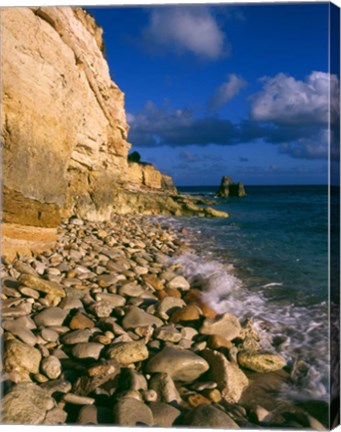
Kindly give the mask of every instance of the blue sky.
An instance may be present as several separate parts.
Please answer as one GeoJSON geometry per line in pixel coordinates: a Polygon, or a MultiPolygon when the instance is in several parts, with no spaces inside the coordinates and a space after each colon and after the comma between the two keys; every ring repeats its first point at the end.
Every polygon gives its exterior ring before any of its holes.
{"type": "MultiPolygon", "coordinates": [[[[329,4],[309,4],[235,5],[205,5],[134,7],[107,7],[87,8],[104,31],[107,58],[112,78],[126,95],[126,109],[130,131],[128,139],[146,162],[151,162],[162,171],[171,175],[177,185],[219,185],[221,176],[228,175],[247,184],[318,184],[327,182],[328,164],[328,88],[332,88],[332,102],[338,98],[339,77],[328,73],[328,24],[329,4]]],[[[336,123],[339,108],[335,102],[330,118],[336,123]]]]}

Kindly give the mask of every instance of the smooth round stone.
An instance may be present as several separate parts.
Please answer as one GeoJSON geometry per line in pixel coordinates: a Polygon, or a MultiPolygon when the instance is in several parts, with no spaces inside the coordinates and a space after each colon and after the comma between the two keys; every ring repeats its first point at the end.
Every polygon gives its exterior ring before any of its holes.
{"type": "Polygon", "coordinates": [[[168,373],[174,381],[188,382],[192,382],[208,370],[209,366],[206,360],[190,351],[189,350],[177,349],[169,347],[165,347],[165,348],[149,360],[146,367],[146,372],[152,373],[161,372],[168,373]]]}
{"type": "Polygon", "coordinates": [[[88,359],[92,358],[97,360],[99,357],[104,346],[101,344],[93,342],[90,342],[86,343],[80,343],[76,345],[72,348],[72,353],[73,357],[80,359],[88,359]]]}
{"type": "Polygon", "coordinates": [[[58,332],[55,331],[51,329],[44,329],[46,328],[42,329],[40,333],[42,338],[46,341],[49,342],[55,342],[58,340],[59,336],[58,332]]]}
{"type": "Polygon", "coordinates": [[[74,330],[79,329],[90,329],[94,327],[95,325],[93,321],[85,315],[80,312],[77,312],[77,313],[71,320],[69,324],[70,329],[74,330]]]}
{"type": "Polygon", "coordinates": [[[47,273],[50,275],[58,276],[62,273],[61,272],[58,268],[54,267],[51,267],[47,269],[47,273]]]}
{"type": "Polygon", "coordinates": [[[68,314],[68,312],[64,310],[59,307],[53,307],[45,309],[43,311],[37,314],[34,318],[34,320],[37,326],[61,326],[63,323],[65,319],[68,314]]]}
{"type": "Polygon", "coordinates": [[[101,274],[98,278],[98,284],[99,286],[104,288],[114,284],[117,282],[117,275],[115,274],[101,274]]]}
{"type": "Polygon", "coordinates": [[[96,301],[102,301],[102,300],[107,302],[113,307],[120,307],[125,305],[126,304],[126,300],[123,296],[115,294],[105,293],[97,293],[95,297],[96,301]]]}
{"type": "Polygon", "coordinates": [[[139,308],[132,305],[128,310],[122,321],[122,325],[124,329],[133,329],[139,327],[145,326],[154,325],[158,327],[162,325],[163,321],[139,308]]]}
{"type": "Polygon", "coordinates": [[[201,334],[210,335],[218,335],[223,337],[228,340],[232,340],[236,338],[240,335],[241,330],[241,326],[237,317],[229,313],[225,313],[225,314],[217,316],[216,318],[210,319],[205,319],[199,331],[201,334]]]}
{"type": "Polygon", "coordinates": [[[162,290],[164,286],[164,284],[162,280],[154,276],[147,274],[145,275],[143,275],[143,279],[146,285],[153,289],[154,290],[162,290]]]}
{"type": "Polygon", "coordinates": [[[90,424],[94,424],[94,425],[98,424],[98,411],[96,406],[92,405],[84,405],[80,410],[78,416],[77,423],[83,425],[90,424]]]}
{"type": "Polygon", "coordinates": [[[144,288],[142,286],[134,284],[135,283],[130,283],[123,285],[119,290],[119,294],[122,296],[136,297],[140,297],[144,292],[144,288]]]}
{"type": "Polygon", "coordinates": [[[9,331],[23,342],[28,345],[32,347],[37,343],[37,338],[32,332],[30,329],[23,327],[21,323],[18,320],[8,321],[3,322],[2,326],[5,330],[9,331]]]}
{"type": "Polygon", "coordinates": [[[62,301],[59,306],[60,307],[65,310],[79,309],[83,308],[83,305],[80,299],[74,297],[66,296],[62,301]]]}
{"type": "Polygon", "coordinates": [[[154,375],[153,375],[149,382],[149,388],[155,390],[158,396],[158,400],[162,402],[169,403],[181,403],[181,398],[173,380],[168,373],[159,373],[154,375]]]}
{"type": "Polygon", "coordinates": [[[79,343],[84,343],[88,342],[90,337],[91,337],[92,333],[89,329],[81,329],[79,330],[75,330],[65,334],[62,336],[61,340],[64,344],[69,345],[75,345],[79,343]]]}
{"type": "Polygon", "coordinates": [[[24,287],[19,288],[20,293],[25,296],[32,298],[36,300],[39,299],[40,295],[40,294],[38,291],[31,288],[26,287],[22,286],[24,287]]]}
{"type": "Polygon", "coordinates": [[[89,309],[91,312],[99,318],[105,318],[110,316],[112,312],[113,308],[112,304],[104,300],[102,300],[91,305],[89,309]]]}
{"type": "Polygon", "coordinates": [[[167,285],[170,288],[178,289],[177,288],[184,290],[188,290],[190,289],[190,285],[188,281],[182,276],[176,276],[176,277],[169,281],[167,285]]]}
{"type": "Polygon", "coordinates": [[[61,364],[60,360],[56,357],[54,356],[50,356],[43,359],[40,366],[41,370],[48,378],[53,379],[57,379],[60,375],[62,370],[61,369],[61,364]]]}
{"type": "Polygon", "coordinates": [[[63,400],[68,403],[76,405],[90,405],[94,404],[95,400],[94,398],[86,397],[71,393],[68,393],[63,396],[63,400]]]}
{"type": "Polygon", "coordinates": [[[165,319],[163,320],[168,320],[172,314],[174,314],[176,310],[180,309],[186,306],[186,303],[181,299],[173,297],[168,296],[159,301],[156,307],[156,312],[160,318],[165,319]]]}
{"type": "Polygon", "coordinates": [[[192,321],[196,321],[200,319],[200,312],[198,308],[196,306],[192,305],[187,305],[171,314],[171,322],[176,323],[192,321]]]}
{"type": "Polygon", "coordinates": [[[178,342],[182,339],[183,335],[172,326],[162,326],[164,327],[160,327],[155,330],[154,335],[157,339],[165,341],[177,343],[178,342]]]}
{"type": "Polygon", "coordinates": [[[149,354],[148,350],[144,342],[144,341],[134,341],[130,342],[124,342],[119,344],[115,344],[108,348],[106,355],[108,358],[116,360],[119,364],[123,365],[127,365],[138,362],[142,361],[148,358],[149,354]]]}
{"type": "Polygon", "coordinates": [[[148,268],[146,267],[141,266],[137,266],[134,268],[134,272],[138,275],[143,275],[148,273],[148,268]]]}
{"type": "Polygon", "coordinates": [[[164,403],[160,402],[149,402],[149,406],[152,411],[154,419],[154,426],[166,428],[167,427],[171,427],[179,416],[181,415],[181,411],[169,404],[164,403]]]}

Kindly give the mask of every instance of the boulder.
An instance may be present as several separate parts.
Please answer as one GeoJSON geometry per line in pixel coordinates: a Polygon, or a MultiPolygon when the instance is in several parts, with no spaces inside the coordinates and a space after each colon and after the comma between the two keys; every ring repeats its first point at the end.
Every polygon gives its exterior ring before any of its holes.
{"type": "Polygon", "coordinates": [[[224,355],[217,351],[207,349],[201,352],[201,354],[208,363],[210,367],[207,378],[217,383],[223,399],[224,399],[228,402],[235,403],[239,401],[243,392],[247,387],[249,383],[248,379],[245,374],[241,371],[237,365],[228,361],[224,355]]]}
{"type": "Polygon", "coordinates": [[[206,360],[189,350],[166,347],[165,348],[149,360],[146,366],[146,371],[150,373],[168,373],[174,381],[188,382],[192,382],[208,370],[209,366],[206,360]]]}
{"type": "Polygon", "coordinates": [[[33,347],[27,345],[15,339],[11,339],[13,340],[6,341],[4,346],[3,363],[4,371],[9,373],[14,372],[18,373],[18,378],[19,382],[30,381],[29,374],[37,374],[39,370],[41,358],[41,354],[39,350],[33,347]]]}
{"type": "Polygon", "coordinates": [[[31,383],[23,383],[15,385],[3,398],[1,406],[1,422],[5,424],[31,424],[31,425],[43,423],[48,410],[51,410],[54,406],[54,401],[47,390],[42,389],[38,385],[31,383]]]}
{"type": "Polygon", "coordinates": [[[209,428],[232,429],[240,429],[237,423],[223,411],[210,404],[202,404],[190,410],[185,416],[183,424],[189,426],[199,428],[209,428]]]}
{"type": "Polygon", "coordinates": [[[218,197],[227,197],[232,196],[241,197],[246,196],[246,194],[244,186],[241,182],[235,184],[231,177],[226,176],[222,176],[221,183],[219,188],[215,195],[218,197]]]}

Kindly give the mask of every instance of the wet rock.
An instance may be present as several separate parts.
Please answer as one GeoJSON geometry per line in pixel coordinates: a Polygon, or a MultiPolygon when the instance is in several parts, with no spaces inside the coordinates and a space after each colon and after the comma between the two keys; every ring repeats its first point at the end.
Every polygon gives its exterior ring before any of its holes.
{"type": "Polygon", "coordinates": [[[4,371],[9,372],[18,372],[20,382],[30,381],[29,374],[31,373],[36,374],[39,372],[39,368],[41,359],[41,354],[39,350],[33,347],[31,347],[15,339],[5,342],[3,358],[3,363],[4,371]]]}
{"type": "Polygon", "coordinates": [[[135,306],[133,306],[128,309],[128,311],[122,321],[122,325],[124,329],[133,329],[139,327],[145,326],[154,325],[158,327],[162,325],[163,321],[156,317],[135,306]]]}
{"type": "Polygon", "coordinates": [[[57,379],[60,375],[62,370],[61,367],[61,363],[59,359],[54,356],[50,356],[45,358],[41,361],[41,370],[48,378],[53,379],[57,379]]]}
{"type": "Polygon", "coordinates": [[[48,294],[52,294],[56,295],[60,297],[65,297],[65,293],[64,289],[60,287],[57,283],[46,280],[32,274],[25,273],[21,276],[19,280],[24,285],[37,291],[42,292],[48,294]]]}
{"type": "Polygon", "coordinates": [[[167,285],[170,288],[175,289],[188,290],[190,289],[190,285],[188,281],[182,276],[176,276],[176,277],[169,281],[167,285]]]}
{"type": "Polygon", "coordinates": [[[192,305],[188,305],[174,312],[171,316],[171,322],[176,323],[192,321],[196,321],[199,320],[200,316],[200,311],[196,306],[192,305]]]}
{"type": "Polygon", "coordinates": [[[218,388],[221,392],[222,396],[226,401],[234,403],[238,402],[249,383],[248,379],[244,373],[239,369],[237,365],[228,361],[223,354],[217,351],[207,350],[201,351],[201,355],[208,361],[210,368],[208,374],[208,379],[210,379],[218,384],[218,388]]]}
{"type": "Polygon", "coordinates": [[[115,404],[113,412],[114,412],[114,423],[121,426],[133,426],[142,425],[151,426],[154,424],[153,415],[151,409],[147,405],[140,401],[133,398],[122,398],[115,404]]]}
{"type": "Polygon", "coordinates": [[[148,350],[143,340],[138,342],[132,341],[134,342],[124,342],[117,344],[115,344],[108,348],[106,355],[108,358],[116,360],[119,364],[123,365],[127,365],[141,361],[147,359],[149,355],[148,350]]]}
{"type": "Polygon", "coordinates": [[[102,350],[105,347],[101,344],[92,342],[87,342],[89,343],[79,343],[75,345],[72,349],[72,356],[78,359],[98,359],[102,350]]]}
{"type": "Polygon", "coordinates": [[[166,347],[148,361],[146,368],[146,372],[153,373],[161,372],[168,373],[174,381],[192,382],[208,370],[209,366],[207,362],[201,357],[188,350],[185,350],[166,347]]]}
{"type": "Polygon", "coordinates": [[[167,296],[158,302],[156,309],[156,312],[161,319],[167,320],[179,309],[184,308],[182,307],[186,306],[185,302],[181,299],[176,298],[167,296]]]}
{"type": "Polygon", "coordinates": [[[1,410],[2,412],[2,417],[1,419],[4,424],[40,424],[44,421],[47,411],[54,407],[54,401],[47,391],[32,383],[23,383],[15,385],[3,398],[1,410]]]}
{"type": "Polygon", "coordinates": [[[233,421],[226,413],[212,405],[200,405],[188,412],[185,417],[184,422],[185,425],[191,426],[199,428],[216,428],[235,429],[239,429],[238,424],[233,421]]]}
{"type": "Polygon", "coordinates": [[[34,322],[35,322],[37,326],[49,327],[50,326],[61,326],[66,318],[68,314],[68,312],[58,307],[50,307],[52,308],[47,308],[45,309],[34,317],[34,322]]]}
{"type": "Polygon", "coordinates": [[[232,340],[239,336],[241,330],[241,326],[238,319],[233,315],[228,313],[224,313],[226,314],[219,315],[215,318],[211,319],[205,319],[199,331],[201,334],[210,335],[218,335],[223,337],[228,340],[232,340]]]}
{"type": "Polygon", "coordinates": [[[181,411],[171,405],[165,403],[159,402],[152,402],[148,405],[152,412],[154,420],[154,426],[159,427],[169,427],[173,425],[177,418],[181,415],[181,411]]]}
{"type": "Polygon", "coordinates": [[[267,372],[276,371],[282,369],[286,364],[284,358],[276,354],[263,352],[242,351],[238,353],[238,361],[239,365],[247,369],[252,370],[256,372],[267,372]]]}

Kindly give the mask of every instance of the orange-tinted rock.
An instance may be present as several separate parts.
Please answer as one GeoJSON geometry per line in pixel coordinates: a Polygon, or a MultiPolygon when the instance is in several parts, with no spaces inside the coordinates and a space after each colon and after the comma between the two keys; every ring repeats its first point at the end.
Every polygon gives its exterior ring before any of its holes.
{"type": "Polygon", "coordinates": [[[167,288],[164,290],[167,296],[178,298],[181,298],[181,294],[180,291],[174,288],[167,288]]]}
{"type": "Polygon", "coordinates": [[[184,322],[189,321],[195,321],[199,319],[200,317],[200,312],[198,308],[194,305],[188,305],[184,307],[180,309],[179,309],[172,314],[170,321],[174,323],[184,322]]]}
{"type": "Polygon", "coordinates": [[[74,330],[79,329],[90,329],[94,327],[95,325],[93,321],[89,318],[80,312],[77,312],[76,314],[71,320],[69,324],[70,329],[74,330]]]}
{"type": "Polygon", "coordinates": [[[188,402],[192,407],[196,407],[203,404],[211,404],[211,400],[210,400],[201,394],[197,393],[199,394],[194,394],[189,396],[188,398],[188,402]]]}
{"type": "Polygon", "coordinates": [[[223,348],[231,349],[233,346],[232,342],[223,337],[219,335],[211,335],[208,339],[208,347],[212,349],[216,349],[223,348]]]}
{"type": "Polygon", "coordinates": [[[191,289],[190,291],[186,293],[186,294],[183,298],[184,301],[188,304],[192,302],[201,301],[201,297],[202,295],[201,291],[197,289],[191,289]]]}

